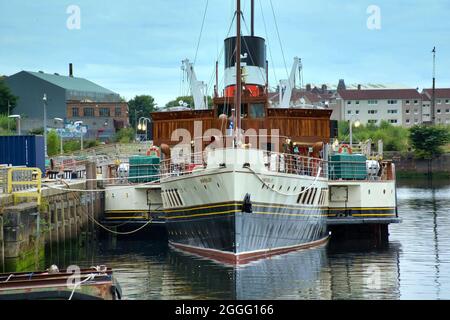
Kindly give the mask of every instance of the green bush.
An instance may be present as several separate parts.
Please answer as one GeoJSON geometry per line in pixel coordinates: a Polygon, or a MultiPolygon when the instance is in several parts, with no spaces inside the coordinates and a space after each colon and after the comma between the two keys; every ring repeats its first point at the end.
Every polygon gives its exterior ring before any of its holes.
{"type": "Polygon", "coordinates": [[[7,115],[0,114],[0,135],[8,135],[15,134],[16,126],[16,120],[8,117],[7,115]],[[9,122],[10,129],[9,133],[8,131],[8,124],[9,122]]]}
{"type": "Polygon", "coordinates": [[[51,130],[47,135],[47,152],[48,156],[52,156],[56,155],[60,153],[60,139],[56,131],[55,130],[51,130]]]}
{"type": "Polygon", "coordinates": [[[135,132],[133,128],[124,128],[122,129],[121,129],[115,134],[114,139],[115,142],[126,143],[134,142],[135,132]]]}
{"type": "MultiPolygon", "coordinates": [[[[381,121],[379,126],[373,124],[361,125],[357,128],[353,128],[353,143],[363,142],[370,139],[375,143],[379,140],[383,140],[384,151],[398,151],[402,152],[407,151],[410,146],[409,139],[409,130],[400,126],[394,126],[385,121],[381,121]]],[[[349,123],[346,121],[340,121],[338,128],[338,139],[341,141],[349,141],[349,123]]]]}

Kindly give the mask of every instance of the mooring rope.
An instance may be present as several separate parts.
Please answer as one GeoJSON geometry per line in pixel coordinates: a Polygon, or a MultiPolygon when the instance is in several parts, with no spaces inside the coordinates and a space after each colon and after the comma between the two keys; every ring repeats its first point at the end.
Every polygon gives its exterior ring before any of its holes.
{"type": "MultiPolygon", "coordinates": [[[[116,231],[108,228],[99,222],[87,212],[85,211],[84,211],[85,215],[101,228],[113,234],[120,235],[129,235],[135,233],[139,231],[148,225],[152,222],[152,218],[150,217],[148,222],[134,230],[123,232],[116,231]]],[[[80,200],[80,199],[77,195],[76,191],[72,190],[66,181],[62,180],[63,184],[64,182],[68,187],[68,189],[63,189],[72,191],[71,193],[72,197],[74,197],[74,200],[80,200]]],[[[82,210],[86,208],[82,207],[81,206],[82,210]]]]}

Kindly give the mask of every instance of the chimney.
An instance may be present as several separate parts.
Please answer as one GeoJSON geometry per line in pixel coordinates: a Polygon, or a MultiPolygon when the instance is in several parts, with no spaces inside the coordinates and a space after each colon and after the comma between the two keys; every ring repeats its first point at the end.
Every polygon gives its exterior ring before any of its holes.
{"type": "Polygon", "coordinates": [[[337,89],[338,91],[341,90],[346,90],[346,86],[344,80],[345,79],[340,79],[338,85],[337,89]]]}
{"type": "Polygon", "coordinates": [[[71,63],[69,63],[69,77],[73,77],[73,64],[71,63]]]}
{"type": "Polygon", "coordinates": [[[322,88],[322,93],[326,93],[327,89],[327,85],[325,84],[323,84],[321,90],[322,88]]]}
{"type": "Polygon", "coordinates": [[[306,91],[311,91],[311,84],[307,84],[306,87],[306,91]]]}
{"type": "Polygon", "coordinates": [[[358,84],[357,88],[359,89],[357,90],[361,90],[361,84],[358,84]]]}

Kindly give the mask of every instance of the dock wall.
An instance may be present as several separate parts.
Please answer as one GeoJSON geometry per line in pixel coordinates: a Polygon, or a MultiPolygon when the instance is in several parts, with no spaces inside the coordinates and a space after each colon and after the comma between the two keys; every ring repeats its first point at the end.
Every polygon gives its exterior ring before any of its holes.
{"type": "Polygon", "coordinates": [[[413,175],[421,174],[423,175],[431,173],[435,173],[439,174],[450,175],[450,154],[444,154],[431,160],[423,159],[417,159],[413,153],[402,154],[397,152],[385,152],[385,158],[392,159],[396,166],[396,170],[398,174],[402,175],[415,174],[413,175]]]}
{"type": "MultiPolygon", "coordinates": [[[[98,220],[99,215],[103,212],[104,204],[104,192],[69,192],[46,187],[42,189],[41,203],[38,207],[37,202],[25,202],[14,204],[11,198],[6,196],[1,198],[0,222],[0,272],[35,270],[46,268],[44,258],[46,250],[52,250],[52,247],[67,242],[79,241],[81,245],[95,234],[96,227],[94,222],[88,216],[98,220]]],[[[72,180],[69,188],[86,190],[97,189],[97,181],[72,180]]],[[[96,175],[96,166],[87,166],[87,179],[93,179],[96,175]]]]}

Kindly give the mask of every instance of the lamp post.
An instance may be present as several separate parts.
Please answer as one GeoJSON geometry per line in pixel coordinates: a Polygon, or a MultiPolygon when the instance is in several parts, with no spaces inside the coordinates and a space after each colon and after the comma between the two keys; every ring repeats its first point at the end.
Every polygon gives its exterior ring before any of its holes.
{"type": "Polygon", "coordinates": [[[77,121],[73,123],[76,125],[80,125],[80,136],[81,148],[79,149],[83,150],[83,136],[82,127],[83,121],[77,121]]]}
{"type": "Polygon", "coordinates": [[[142,110],[139,110],[135,109],[134,112],[134,118],[135,122],[134,120],[135,128],[135,142],[137,138],[137,136],[138,125],[137,122],[138,122],[137,119],[137,114],[142,112],[142,110]]]}
{"type": "Polygon", "coordinates": [[[360,122],[359,120],[353,121],[353,119],[352,117],[349,121],[350,141],[350,148],[352,148],[353,144],[353,134],[352,130],[354,124],[355,125],[355,129],[356,128],[360,126],[360,122]]]}
{"type": "MultiPolygon", "coordinates": [[[[61,131],[60,138],[60,154],[62,155],[64,153],[63,148],[63,136],[61,131]]],[[[64,120],[61,118],[55,118],[53,119],[59,122],[61,122],[62,126],[62,130],[64,127],[64,120]]]]}
{"type": "MultiPolygon", "coordinates": [[[[7,104],[7,114],[9,118],[10,115],[10,102],[8,99],[7,104]]],[[[9,134],[10,129],[10,125],[8,120],[7,124],[8,132],[9,134]]]]}
{"type": "Polygon", "coordinates": [[[147,122],[151,122],[151,119],[150,119],[146,117],[143,117],[139,118],[139,130],[141,130],[145,131],[146,137],[146,141],[148,140],[147,127],[147,122]],[[142,126],[141,123],[141,119],[142,121],[142,126]]]}
{"type": "MultiPolygon", "coordinates": [[[[16,120],[16,129],[17,135],[21,136],[20,122],[21,116],[19,115],[9,115],[8,118],[15,118],[16,120]]],[[[9,126],[9,121],[8,124],[9,126]]]]}
{"type": "Polygon", "coordinates": [[[47,147],[47,111],[46,113],[47,105],[47,97],[45,93],[44,94],[43,98],[44,112],[44,145],[45,157],[48,158],[47,147]]]}

